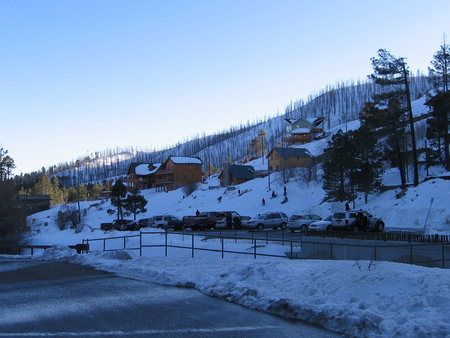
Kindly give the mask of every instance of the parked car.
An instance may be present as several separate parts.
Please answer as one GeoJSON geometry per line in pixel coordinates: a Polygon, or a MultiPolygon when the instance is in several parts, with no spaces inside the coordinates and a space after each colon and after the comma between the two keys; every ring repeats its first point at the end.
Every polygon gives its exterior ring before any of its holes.
{"type": "Polygon", "coordinates": [[[322,221],[318,221],[312,222],[309,226],[309,230],[312,231],[328,231],[332,229],[332,215],[330,215],[320,220],[322,221]]]}
{"type": "Polygon", "coordinates": [[[113,228],[116,230],[123,231],[132,231],[136,230],[136,226],[137,226],[136,222],[132,220],[120,219],[118,220],[114,220],[112,223],[113,228]]]}
{"type": "Polygon", "coordinates": [[[249,216],[241,216],[242,229],[243,228],[247,228],[247,222],[252,218],[249,216]]]}
{"type": "Polygon", "coordinates": [[[381,218],[376,218],[364,210],[348,210],[350,211],[335,212],[332,217],[332,230],[346,230],[358,232],[359,231],[376,231],[381,232],[385,229],[385,224],[381,218]]]}
{"type": "Polygon", "coordinates": [[[154,228],[164,229],[185,230],[186,226],[184,221],[170,215],[161,215],[152,217],[150,226],[154,228]]]}
{"type": "Polygon", "coordinates": [[[214,228],[215,226],[215,229],[233,229],[242,228],[242,219],[240,215],[236,212],[234,211],[226,211],[222,212],[218,212],[216,217],[220,219],[215,222],[214,228]]]}
{"type": "Polygon", "coordinates": [[[145,219],[140,219],[137,223],[136,231],[137,230],[138,230],[145,227],[148,227],[150,220],[150,218],[143,218],[145,219]]]}
{"type": "Polygon", "coordinates": [[[247,221],[247,229],[255,229],[262,230],[266,228],[271,228],[275,230],[280,227],[282,230],[286,229],[289,218],[285,213],[281,212],[271,212],[263,214],[257,216],[257,217],[247,221]]]}
{"type": "Polygon", "coordinates": [[[309,229],[309,225],[314,222],[320,221],[323,219],[319,216],[314,214],[293,214],[289,219],[289,223],[288,221],[287,227],[291,232],[295,232],[295,230],[299,230],[302,232],[307,232],[309,229]]]}

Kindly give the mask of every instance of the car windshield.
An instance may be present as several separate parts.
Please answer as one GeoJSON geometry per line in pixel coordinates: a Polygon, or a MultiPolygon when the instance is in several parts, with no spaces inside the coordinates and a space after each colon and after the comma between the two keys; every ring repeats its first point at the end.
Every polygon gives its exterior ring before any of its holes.
{"type": "Polygon", "coordinates": [[[326,217],[322,220],[325,221],[331,221],[332,219],[332,215],[330,215],[326,217]]]}
{"type": "Polygon", "coordinates": [[[265,219],[266,215],[259,215],[255,218],[260,219],[265,219]]]}

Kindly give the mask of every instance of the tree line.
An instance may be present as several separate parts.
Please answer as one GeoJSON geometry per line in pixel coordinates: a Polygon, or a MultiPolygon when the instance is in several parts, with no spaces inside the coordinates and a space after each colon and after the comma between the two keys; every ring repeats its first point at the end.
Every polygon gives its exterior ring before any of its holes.
{"type": "MultiPolygon", "coordinates": [[[[380,49],[377,56],[371,59],[374,72],[369,77],[375,83],[388,89],[372,95],[372,101],[366,102],[359,116],[361,128],[347,133],[339,132],[334,135],[325,152],[323,187],[326,192],[325,201],[354,201],[358,192],[364,193],[366,203],[369,194],[380,189],[383,163],[388,162],[392,168],[398,168],[402,189],[406,188],[407,182],[405,173],[409,165],[412,165],[414,186],[419,185],[419,150],[416,144],[415,120],[412,112],[410,74],[405,57],[396,57],[384,49],[380,49]]],[[[444,42],[431,61],[428,80],[433,90],[427,94],[427,104],[430,108],[431,115],[427,120],[427,130],[426,137],[430,145],[424,149],[426,160],[425,166],[440,165],[450,171],[449,143],[450,93],[449,89],[450,71],[450,46],[444,42]]]]}

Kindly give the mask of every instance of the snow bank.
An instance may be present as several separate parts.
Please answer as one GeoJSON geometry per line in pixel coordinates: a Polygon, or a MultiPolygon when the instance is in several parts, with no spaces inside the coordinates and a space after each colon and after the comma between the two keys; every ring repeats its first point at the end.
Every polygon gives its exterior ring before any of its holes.
{"type": "Polygon", "coordinates": [[[43,254],[42,259],[60,261],[90,266],[114,273],[120,276],[167,285],[180,286],[195,288],[205,294],[255,309],[289,318],[300,319],[323,326],[333,331],[356,337],[441,337],[450,336],[450,270],[423,267],[387,262],[350,261],[258,260],[225,260],[178,258],[158,258],[136,257],[133,253],[125,251],[109,252],[96,252],[85,255],[77,255],[75,251],[61,245],[55,245],[43,254]]]}

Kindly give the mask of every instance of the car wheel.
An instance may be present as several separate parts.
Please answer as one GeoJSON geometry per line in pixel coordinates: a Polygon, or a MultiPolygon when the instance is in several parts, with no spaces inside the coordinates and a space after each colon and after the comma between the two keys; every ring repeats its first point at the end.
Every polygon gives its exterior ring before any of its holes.
{"type": "Polygon", "coordinates": [[[262,231],[264,228],[265,227],[261,224],[260,223],[257,227],[258,230],[262,231]]]}
{"type": "Polygon", "coordinates": [[[291,233],[294,233],[296,231],[294,230],[290,230],[291,233]]]}
{"type": "Polygon", "coordinates": [[[360,232],[360,229],[356,226],[353,227],[353,232],[360,232]]]}
{"type": "Polygon", "coordinates": [[[186,229],[185,225],[181,225],[180,228],[182,231],[185,231],[186,229]]]}
{"type": "Polygon", "coordinates": [[[379,222],[377,227],[377,231],[379,232],[383,232],[384,230],[385,225],[384,224],[383,222],[379,222]]]}
{"type": "Polygon", "coordinates": [[[332,226],[330,224],[326,229],[327,231],[331,231],[332,230],[332,226]]]}
{"type": "Polygon", "coordinates": [[[231,224],[230,228],[233,230],[237,229],[236,228],[236,226],[233,222],[233,224],[231,224]]]}
{"type": "Polygon", "coordinates": [[[287,226],[287,224],[286,223],[282,223],[280,227],[281,227],[282,230],[286,230],[287,226]]]}
{"type": "Polygon", "coordinates": [[[163,226],[162,225],[158,225],[157,228],[159,229],[163,229],[163,226]]]}
{"type": "Polygon", "coordinates": [[[300,229],[301,232],[304,233],[308,231],[308,227],[306,225],[302,225],[300,229]]]}

